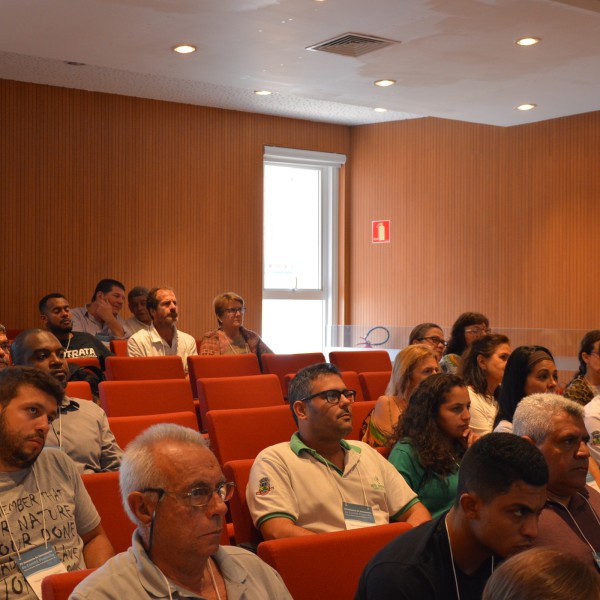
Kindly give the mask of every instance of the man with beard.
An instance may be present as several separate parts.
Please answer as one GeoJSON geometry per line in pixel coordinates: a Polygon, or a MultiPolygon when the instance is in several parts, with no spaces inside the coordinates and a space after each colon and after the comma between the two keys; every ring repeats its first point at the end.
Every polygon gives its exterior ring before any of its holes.
{"type": "MultiPolygon", "coordinates": [[[[65,396],[58,408],[58,417],[52,425],[46,445],[60,448],[74,460],[80,473],[115,471],[119,469],[122,452],[110,430],[105,412],[96,404],[88,400],[70,398],[65,396]]],[[[15,365],[30,366],[47,372],[64,387],[68,378],[68,367],[63,347],[54,335],[41,329],[31,329],[21,332],[15,339],[12,346],[13,361],[15,365]]]]}
{"type": "Polygon", "coordinates": [[[9,366],[10,344],[6,334],[6,328],[0,323],[0,370],[1,370],[9,366]]]}
{"type": "Polygon", "coordinates": [[[98,358],[102,370],[104,370],[105,357],[113,355],[99,339],[89,333],[81,331],[72,332],[73,324],[70,305],[65,296],[59,293],[52,293],[43,297],[39,302],[39,310],[41,319],[46,329],[56,336],[65,350],[66,359],[87,357],[98,358]]]}
{"type": "Polygon", "coordinates": [[[177,355],[181,357],[186,374],[188,369],[187,356],[197,355],[196,340],[190,335],[177,330],[176,324],[178,317],[177,299],[174,290],[168,287],[160,287],[151,289],[147,298],[147,308],[152,320],[152,328],[145,330],[140,330],[128,340],[128,355],[133,357],[148,356],[166,356],[177,355]]]}
{"type": "Polygon", "coordinates": [[[246,492],[248,506],[254,523],[266,540],[384,524],[393,521],[406,521],[415,526],[431,518],[430,514],[394,467],[378,452],[364,443],[344,439],[352,430],[352,406],[357,392],[346,388],[339,371],[334,365],[324,363],[310,366],[300,370],[290,384],[288,395],[290,407],[298,429],[289,442],[280,443],[265,449],[257,457],[252,467],[246,492]]]}
{"type": "Polygon", "coordinates": [[[51,449],[42,450],[51,424],[57,417],[57,407],[62,402],[63,390],[55,379],[39,369],[11,367],[0,372],[0,536],[0,588],[2,597],[11,600],[36,600],[41,597],[41,580],[38,570],[31,570],[32,555],[40,555],[40,562],[52,572],[98,567],[115,553],[101,526],[99,516],[89,497],[72,461],[64,453],[51,449]]]}

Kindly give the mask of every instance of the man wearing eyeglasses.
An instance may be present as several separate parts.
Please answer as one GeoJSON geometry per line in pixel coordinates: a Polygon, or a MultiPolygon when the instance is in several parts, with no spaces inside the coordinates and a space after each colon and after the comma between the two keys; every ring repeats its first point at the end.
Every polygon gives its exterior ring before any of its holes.
{"type": "Polygon", "coordinates": [[[324,363],[311,366],[299,371],[291,382],[288,394],[290,409],[299,428],[290,441],[272,446],[260,452],[253,465],[246,492],[248,504],[254,523],[266,540],[378,525],[394,521],[407,521],[416,526],[432,517],[395,468],[376,451],[366,444],[343,439],[352,431],[352,406],[357,392],[346,389],[337,367],[324,363]]]}
{"type": "Polygon", "coordinates": [[[178,312],[177,299],[173,289],[166,287],[152,288],[148,294],[146,305],[152,319],[152,326],[148,329],[142,329],[129,338],[127,348],[128,356],[180,356],[186,373],[188,369],[187,357],[198,353],[195,340],[192,336],[177,329],[178,312]]]}
{"type": "Polygon", "coordinates": [[[112,559],[82,582],[70,596],[71,600],[108,600],[174,598],[242,598],[246,600],[287,600],[291,597],[279,575],[255,555],[239,547],[219,545],[227,508],[225,502],[231,497],[234,484],[225,481],[221,468],[201,435],[194,430],[171,424],[160,424],[150,428],[128,445],[124,455],[120,472],[120,486],[123,503],[130,519],[137,525],[130,548],[112,559]]]}
{"type": "Polygon", "coordinates": [[[6,328],[0,323],[0,370],[1,370],[9,366],[10,347],[10,343],[7,337],[6,332],[6,328]]]}

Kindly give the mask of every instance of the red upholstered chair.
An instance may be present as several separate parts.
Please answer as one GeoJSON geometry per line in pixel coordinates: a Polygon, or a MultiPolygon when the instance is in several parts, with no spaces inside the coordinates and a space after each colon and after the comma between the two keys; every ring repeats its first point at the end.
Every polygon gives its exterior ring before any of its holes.
{"type": "Polygon", "coordinates": [[[138,380],[179,379],[185,379],[185,374],[181,357],[175,356],[139,357],[127,357],[113,356],[105,358],[106,369],[105,373],[107,381],[138,380]]]}
{"type": "Polygon", "coordinates": [[[254,375],[260,375],[261,373],[257,357],[252,353],[247,354],[206,356],[199,355],[188,357],[188,369],[190,381],[194,398],[198,397],[197,387],[196,383],[198,379],[203,378],[230,377],[254,375]]]}
{"type": "Polygon", "coordinates": [[[278,571],[294,600],[318,600],[325,599],[350,600],[354,597],[360,576],[369,560],[384,546],[412,527],[406,523],[394,523],[358,529],[265,541],[258,545],[258,556],[278,571]],[[332,571],[332,557],[338,556],[343,552],[343,576],[336,576],[332,571]],[[309,571],[298,566],[306,563],[307,557],[311,558],[309,571]]]}
{"type": "Polygon", "coordinates": [[[83,368],[86,367],[94,367],[100,370],[100,363],[98,358],[92,357],[81,357],[77,358],[68,358],[67,361],[69,364],[73,364],[83,368]]]}
{"type": "Polygon", "coordinates": [[[392,375],[391,371],[379,371],[377,372],[364,372],[358,374],[359,379],[365,400],[377,400],[380,396],[384,395],[386,389],[392,375]]]}
{"type": "Polygon", "coordinates": [[[195,413],[191,412],[179,412],[175,413],[166,413],[155,415],[144,415],[134,416],[112,417],[108,418],[110,428],[114,435],[118,444],[121,448],[125,449],[129,442],[146,429],[158,423],[173,423],[191,428],[197,431],[199,430],[198,423],[195,413]]]}
{"type": "Polygon", "coordinates": [[[351,406],[352,414],[352,432],[345,438],[349,440],[356,440],[360,441],[361,439],[360,433],[363,421],[376,404],[376,401],[364,401],[360,402],[356,402],[351,406]]]}
{"type": "Polygon", "coordinates": [[[361,350],[359,351],[333,351],[329,353],[330,362],[336,365],[342,371],[354,371],[357,373],[377,371],[392,371],[392,364],[388,352],[383,350],[361,350]]]}
{"type": "Polygon", "coordinates": [[[96,569],[81,570],[51,575],[43,579],[42,584],[42,600],[67,600],[74,589],[79,583],[89,575],[96,569]]]}
{"type": "Polygon", "coordinates": [[[110,340],[110,350],[117,356],[126,357],[128,356],[127,349],[127,340],[110,340]]]}
{"type": "Polygon", "coordinates": [[[72,381],[67,383],[65,390],[65,394],[71,398],[75,398],[89,400],[93,400],[92,391],[90,385],[87,381],[72,381]]]}
{"type": "Polygon", "coordinates": [[[285,404],[279,381],[276,375],[253,375],[249,376],[210,378],[200,378],[197,382],[198,398],[202,423],[206,422],[206,413],[210,410],[217,410],[241,408],[250,408],[270,406],[279,406],[285,404]]]}
{"type": "Polygon", "coordinates": [[[265,354],[261,357],[263,368],[263,372],[277,375],[279,379],[284,396],[287,396],[287,384],[285,378],[286,374],[293,374],[303,368],[314,364],[327,362],[323,353],[319,353],[277,354],[265,354]]]}
{"type": "Polygon", "coordinates": [[[123,416],[146,415],[180,412],[196,412],[189,384],[185,379],[164,379],[160,380],[108,381],[100,383],[99,387],[100,403],[108,416],[123,416]]]}
{"type": "Polygon", "coordinates": [[[242,409],[221,410],[209,411],[206,416],[206,422],[211,446],[221,465],[233,460],[253,458],[262,450],[268,446],[281,442],[289,440],[297,428],[288,405],[242,409]]]}

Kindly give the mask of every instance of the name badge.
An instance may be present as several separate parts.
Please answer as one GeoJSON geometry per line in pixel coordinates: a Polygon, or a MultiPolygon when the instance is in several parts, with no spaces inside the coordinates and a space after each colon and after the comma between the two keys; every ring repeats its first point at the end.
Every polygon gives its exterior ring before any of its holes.
{"type": "Polygon", "coordinates": [[[41,585],[44,578],[50,575],[60,573],[66,573],[67,569],[61,561],[52,546],[40,546],[26,552],[22,552],[20,557],[15,558],[18,567],[37,597],[41,600],[42,596],[41,585]]]}
{"type": "Polygon", "coordinates": [[[344,518],[347,530],[368,527],[375,525],[375,520],[372,509],[370,506],[349,503],[343,501],[343,510],[344,518]]]}

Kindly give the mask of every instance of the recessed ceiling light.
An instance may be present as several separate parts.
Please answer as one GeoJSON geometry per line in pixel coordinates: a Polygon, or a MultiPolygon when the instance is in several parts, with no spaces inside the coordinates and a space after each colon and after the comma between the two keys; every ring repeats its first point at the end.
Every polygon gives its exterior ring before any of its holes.
{"type": "Polygon", "coordinates": [[[181,45],[174,47],[173,50],[174,51],[181,54],[189,54],[194,52],[198,49],[194,46],[190,45],[181,45]]]}
{"type": "Polygon", "coordinates": [[[541,40],[541,38],[533,37],[525,37],[519,39],[514,42],[518,45],[523,46],[530,46],[538,44],[541,40]]]}
{"type": "Polygon", "coordinates": [[[267,90],[255,90],[254,92],[256,95],[263,96],[271,95],[272,93],[271,91],[267,90]]]}
{"type": "Polygon", "coordinates": [[[386,87],[391,86],[396,84],[396,80],[387,79],[383,79],[381,80],[375,81],[375,85],[381,87],[386,87]]]}
{"type": "Polygon", "coordinates": [[[524,111],[528,111],[533,109],[536,108],[537,105],[535,104],[529,103],[526,103],[516,106],[516,109],[519,110],[524,111]]]}
{"type": "Polygon", "coordinates": [[[373,109],[375,110],[373,111],[381,113],[387,112],[387,110],[386,108],[378,107],[373,109]]]}

